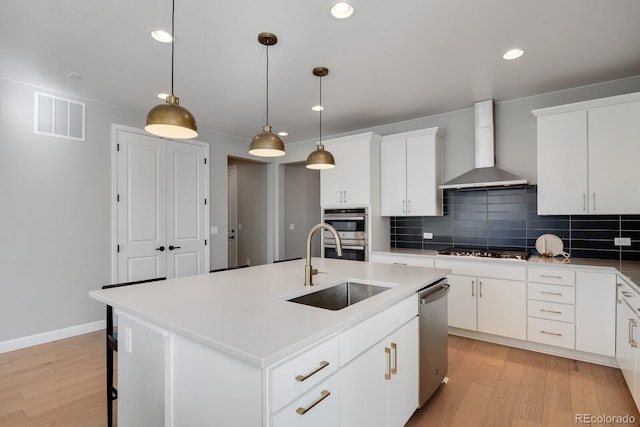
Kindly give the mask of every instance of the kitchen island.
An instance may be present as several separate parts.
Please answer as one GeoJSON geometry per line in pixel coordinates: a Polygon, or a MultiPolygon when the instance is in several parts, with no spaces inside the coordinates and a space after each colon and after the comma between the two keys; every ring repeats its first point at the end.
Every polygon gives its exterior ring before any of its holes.
{"type": "Polygon", "coordinates": [[[378,425],[400,425],[395,419],[408,418],[417,406],[417,375],[408,379],[401,396],[409,396],[405,402],[390,402],[387,388],[402,383],[384,378],[392,362],[399,373],[417,370],[417,321],[418,303],[416,291],[448,274],[447,270],[313,258],[313,264],[321,273],[314,277],[315,286],[304,288],[304,260],[293,261],[92,292],[91,297],[114,307],[118,316],[119,350],[118,359],[118,425],[188,426],[207,425],[269,426],[290,425],[338,425],[343,421],[356,419],[360,415],[349,412],[355,402],[367,403],[367,412],[374,414],[378,425]],[[298,296],[330,287],[345,280],[388,287],[385,291],[341,310],[333,311],[287,301],[298,296]],[[358,372],[369,359],[367,353],[382,342],[382,355],[375,354],[372,359],[381,362],[383,373],[370,376],[383,381],[378,390],[384,391],[384,405],[364,398],[378,386],[350,384],[350,372],[358,372]],[[403,330],[407,352],[397,349],[395,354],[385,353],[387,339],[403,330]],[[396,366],[407,355],[411,356],[402,368],[396,366]],[[312,406],[325,399],[325,405],[312,406]]]}

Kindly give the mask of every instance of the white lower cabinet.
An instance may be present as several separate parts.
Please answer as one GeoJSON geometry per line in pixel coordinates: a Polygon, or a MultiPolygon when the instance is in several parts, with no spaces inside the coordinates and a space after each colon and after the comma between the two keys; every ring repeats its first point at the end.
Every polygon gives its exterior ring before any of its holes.
{"type": "Polygon", "coordinates": [[[525,340],[527,324],[526,313],[527,294],[526,285],[526,266],[502,266],[481,262],[466,262],[443,260],[436,260],[435,267],[451,269],[455,273],[448,276],[450,291],[448,295],[448,326],[481,332],[506,337],[525,340]],[[473,275],[479,273],[483,275],[473,275]]]}
{"type": "Polygon", "coordinates": [[[386,264],[404,265],[413,266],[418,266],[423,267],[434,268],[435,260],[421,256],[413,256],[402,254],[390,254],[370,253],[370,262],[386,264]]]}
{"type": "Polygon", "coordinates": [[[616,335],[616,274],[578,271],[576,275],[576,325],[576,338],[575,345],[577,350],[606,356],[615,357],[616,335]]]}
{"type": "Polygon", "coordinates": [[[640,362],[638,352],[638,345],[639,333],[638,335],[639,318],[637,313],[638,301],[640,297],[630,286],[623,282],[619,282],[618,287],[616,347],[616,359],[622,372],[631,395],[633,397],[637,407],[640,407],[639,402],[640,398],[639,393],[638,381],[640,380],[640,362]]]}
{"type": "Polygon", "coordinates": [[[394,427],[403,426],[411,416],[418,406],[418,317],[413,319],[354,359],[340,370],[341,395],[340,414],[341,426],[394,427]]]}

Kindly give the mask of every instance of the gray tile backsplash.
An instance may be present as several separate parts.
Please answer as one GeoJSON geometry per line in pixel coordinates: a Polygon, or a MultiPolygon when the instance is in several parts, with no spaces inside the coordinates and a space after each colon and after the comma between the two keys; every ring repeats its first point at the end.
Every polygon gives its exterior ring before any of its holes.
{"type": "Polygon", "coordinates": [[[640,215],[565,215],[537,216],[537,185],[516,188],[444,191],[444,215],[440,217],[391,217],[390,222],[390,236],[391,246],[396,248],[441,249],[448,247],[475,247],[487,249],[527,251],[536,256],[535,241],[542,234],[550,233],[559,236],[564,242],[564,250],[574,257],[631,260],[640,260],[640,215]],[[614,245],[614,237],[631,237],[632,246],[620,247],[614,245]],[[433,233],[433,239],[423,239],[424,232],[433,233]]]}

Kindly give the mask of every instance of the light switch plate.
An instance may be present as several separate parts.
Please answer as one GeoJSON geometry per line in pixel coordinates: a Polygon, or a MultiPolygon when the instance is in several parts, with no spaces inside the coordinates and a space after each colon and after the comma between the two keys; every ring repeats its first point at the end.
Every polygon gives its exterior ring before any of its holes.
{"type": "Polygon", "coordinates": [[[423,233],[423,239],[433,239],[433,233],[430,233],[427,232],[423,233]]]}
{"type": "Polygon", "coordinates": [[[211,226],[210,229],[211,227],[210,233],[213,235],[217,235],[218,233],[218,226],[211,226]]]}

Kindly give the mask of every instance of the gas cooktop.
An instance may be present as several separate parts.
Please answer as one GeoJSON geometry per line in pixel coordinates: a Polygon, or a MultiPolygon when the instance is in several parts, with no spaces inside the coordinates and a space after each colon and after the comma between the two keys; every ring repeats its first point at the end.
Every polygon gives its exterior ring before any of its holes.
{"type": "Polygon", "coordinates": [[[526,260],[531,256],[527,251],[511,251],[495,250],[475,248],[468,248],[452,247],[450,248],[442,249],[437,252],[441,255],[464,256],[488,258],[507,259],[526,260]]]}

